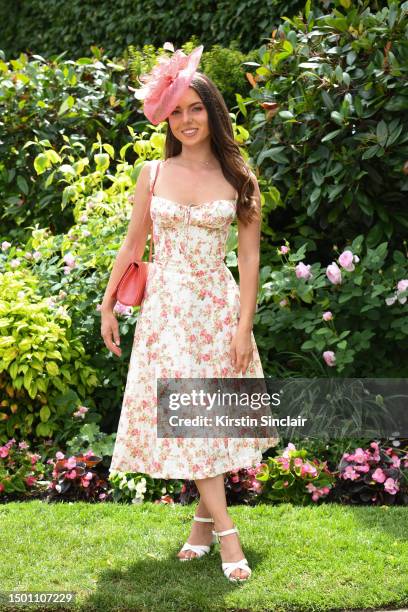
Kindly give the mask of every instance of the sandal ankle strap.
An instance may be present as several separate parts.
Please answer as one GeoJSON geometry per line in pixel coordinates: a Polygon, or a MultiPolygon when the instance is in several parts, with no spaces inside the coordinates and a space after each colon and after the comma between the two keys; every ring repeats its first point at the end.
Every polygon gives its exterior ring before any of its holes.
{"type": "Polygon", "coordinates": [[[210,518],[194,516],[193,519],[194,521],[201,522],[205,522],[214,523],[214,522],[213,518],[209,517],[210,518]]]}
{"type": "Polygon", "coordinates": [[[219,532],[213,531],[211,532],[219,538],[219,536],[222,536],[231,534],[236,533],[238,534],[238,529],[234,527],[234,528],[229,529],[224,531],[219,532]]]}

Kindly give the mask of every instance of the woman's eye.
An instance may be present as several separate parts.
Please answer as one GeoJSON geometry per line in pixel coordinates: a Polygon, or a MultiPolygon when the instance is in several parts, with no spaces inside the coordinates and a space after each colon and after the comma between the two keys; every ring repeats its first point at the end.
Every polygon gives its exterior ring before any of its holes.
{"type": "Polygon", "coordinates": [[[198,111],[202,110],[202,107],[195,107],[194,110],[198,110],[198,111]]]}

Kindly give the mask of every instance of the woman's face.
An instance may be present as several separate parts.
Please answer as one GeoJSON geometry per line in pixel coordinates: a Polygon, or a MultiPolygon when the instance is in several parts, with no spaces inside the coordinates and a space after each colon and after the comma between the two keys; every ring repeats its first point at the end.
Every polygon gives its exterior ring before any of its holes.
{"type": "Polygon", "coordinates": [[[198,144],[210,137],[207,111],[200,97],[194,89],[189,87],[187,91],[176,107],[170,114],[168,118],[170,128],[173,134],[183,145],[198,144]],[[191,130],[191,135],[188,131],[191,130]]]}

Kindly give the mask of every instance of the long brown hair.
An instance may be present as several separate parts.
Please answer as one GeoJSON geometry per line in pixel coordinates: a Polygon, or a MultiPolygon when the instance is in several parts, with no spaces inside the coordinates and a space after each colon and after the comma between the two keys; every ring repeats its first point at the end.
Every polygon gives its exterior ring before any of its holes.
{"type": "MultiPolygon", "coordinates": [[[[227,106],[219,89],[207,75],[196,71],[190,85],[200,97],[207,111],[212,151],[219,161],[225,178],[236,190],[238,194],[237,207],[237,218],[246,225],[258,215],[258,211],[254,196],[254,185],[250,175],[250,171],[234,139],[233,129],[227,106]]],[[[165,145],[165,159],[179,154],[182,149],[181,142],[172,134],[167,117],[167,131],[165,145]]]]}

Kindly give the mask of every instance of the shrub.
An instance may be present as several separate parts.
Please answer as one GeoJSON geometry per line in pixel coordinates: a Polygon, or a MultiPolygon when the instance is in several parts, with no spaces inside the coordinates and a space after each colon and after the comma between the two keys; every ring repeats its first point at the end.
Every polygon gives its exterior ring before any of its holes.
{"type": "Polygon", "coordinates": [[[273,457],[268,457],[262,465],[262,469],[254,477],[262,483],[262,491],[257,500],[261,501],[266,500],[272,502],[278,501],[285,502],[291,502],[299,504],[308,504],[312,502],[316,502],[321,498],[325,498],[329,493],[335,481],[335,477],[327,467],[326,462],[322,462],[315,458],[309,459],[307,449],[297,450],[293,443],[289,443],[280,455],[273,457]]]}
{"type": "Polygon", "coordinates": [[[354,453],[344,453],[339,464],[339,477],[334,493],[336,499],[343,503],[354,504],[358,503],[378,505],[400,503],[408,506],[408,452],[390,447],[385,448],[376,441],[372,441],[368,449],[356,448],[354,453]]]}
{"type": "Polygon", "coordinates": [[[286,17],[259,52],[258,62],[249,66],[255,69],[250,97],[241,102],[241,110],[245,114],[249,111],[247,128],[251,136],[250,152],[253,164],[259,168],[264,199],[264,235],[271,239],[263,242],[264,257],[270,256],[273,241],[287,238],[296,249],[306,244],[309,252],[316,252],[315,258],[330,264],[331,245],[337,242],[350,243],[357,234],[364,233],[367,247],[374,248],[387,240],[390,254],[400,247],[408,229],[408,213],[405,204],[408,185],[408,99],[404,76],[408,58],[406,31],[408,24],[407,4],[391,0],[388,5],[375,12],[366,3],[344,2],[325,16],[312,11],[307,1],[304,16],[286,17]]]}
{"type": "Polygon", "coordinates": [[[0,386],[6,392],[1,403],[0,422],[0,438],[17,435],[24,438],[31,434],[37,437],[46,437],[62,432],[66,434],[72,433],[68,426],[70,415],[78,404],[92,392],[98,382],[97,372],[87,363],[89,359],[79,339],[71,327],[71,320],[65,308],[39,295],[38,280],[22,263],[21,268],[0,273],[0,386]]]}
{"type": "Polygon", "coordinates": [[[368,378],[378,376],[384,377],[407,376],[407,343],[408,323],[404,308],[408,292],[408,267],[405,253],[397,250],[391,251],[387,243],[382,243],[374,249],[367,247],[361,234],[339,254],[337,244],[332,251],[332,263],[325,267],[318,263],[308,263],[305,244],[293,253],[289,242],[284,245],[286,253],[282,253],[282,246],[278,250],[282,263],[278,270],[266,265],[261,270],[261,286],[258,311],[255,318],[264,367],[270,376],[287,376],[299,370],[307,376],[336,376],[368,378]]]}
{"type": "Polygon", "coordinates": [[[17,444],[15,439],[11,438],[2,446],[0,446],[0,501],[5,497],[12,499],[23,495],[28,497],[33,496],[37,492],[40,481],[46,471],[45,467],[41,461],[41,455],[29,451],[29,444],[23,440],[17,444]]]}
{"type": "Polygon", "coordinates": [[[100,475],[96,467],[101,460],[100,457],[93,455],[92,449],[85,453],[67,457],[61,452],[56,452],[56,461],[49,461],[53,464],[52,479],[49,485],[49,491],[48,501],[69,499],[73,500],[100,501],[107,501],[108,497],[108,484],[107,479],[100,475]]]}

